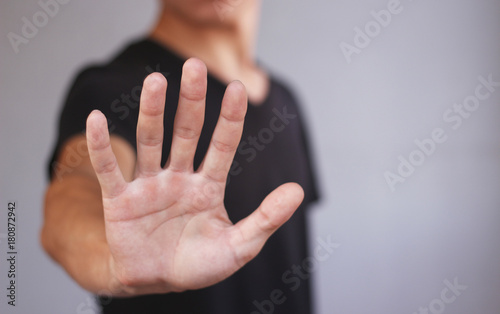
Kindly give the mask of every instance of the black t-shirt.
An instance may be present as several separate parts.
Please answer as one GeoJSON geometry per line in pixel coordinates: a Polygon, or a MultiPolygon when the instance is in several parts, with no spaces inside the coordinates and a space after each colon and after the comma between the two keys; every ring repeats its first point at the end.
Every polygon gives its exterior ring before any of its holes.
{"type": "MultiPolygon", "coordinates": [[[[270,89],[265,101],[257,106],[249,103],[242,138],[230,172],[225,197],[225,205],[230,219],[234,223],[247,216],[256,209],[268,193],[285,182],[297,182],[305,189],[305,200],[293,217],[271,237],[258,256],[229,278],[211,287],[193,291],[126,298],[99,298],[104,313],[166,313],[213,314],[270,313],[303,314],[310,313],[309,274],[297,273],[293,265],[301,265],[308,255],[306,233],[305,208],[318,197],[307,143],[300,114],[295,99],[289,91],[275,79],[271,78],[270,89]]],[[[124,138],[135,148],[139,100],[143,79],[154,70],[167,76],[168,86],[164,119],[164,141],[162,163],[168,158],[171,142],[173,123],[178,100],[182,66],[185,60],[152,40],[147,39],[131,44],[107,65],[88,67],[79,74],[68,95],[60,119],[58,139],[50,164],[49,175],[53,178],[68,170],[58,166],[56,158],[62,146],[70,137],[84,132],[86,118],[93,109],[99,109],[106,115],[110,132],[124,138]]],[[[221,102],[226,85],[209,74],[205,119],[194,162],[195,170],[201,162],[208,146],[219,115],[221,102]]]]}

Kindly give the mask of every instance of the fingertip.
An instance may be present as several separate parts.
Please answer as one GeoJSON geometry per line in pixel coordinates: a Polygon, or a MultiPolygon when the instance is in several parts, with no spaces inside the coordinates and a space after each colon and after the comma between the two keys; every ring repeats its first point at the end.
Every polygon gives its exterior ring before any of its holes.
{"type": "Polygon", "coordinates": [[[290,182],[279,186],[276,190],[275,206],[284,209],[288,209],[292,212],[289,213],[290,215],[299,207],[302,202],[304,198],[304,191],[302,187],[298,184],[294,182],[290,182]]]}
{"type": "Polygon", "coordinates": [[[296,182],[289,182],[284,184],[290,191],[290,193],[297,194],[295,195],[300,195],[300,198],[304,198],[304,190],[301,185],[296,182]]]}
{"type": "Polygon", "coordinates": [[[180,93],[182,97],[187,99],[191,101],[195,101],[202,100],[206,97],[207,89],[207,69],[204,63],[200,60],[196,58],[190,58],[183,65],[181,81],[181,86],[180,93]]]}
{"type": "Polygon", "coordinates": [[[97,118],[101,115],[103,115],[101,111],[97,109],[93,109],[95,110],[92,110],[88,117],[88,121],[90,119],[99,119],[97,118]]]}
{"type": "Polygon", "coordinates": [[[246,87],[242,82],[238,80],[233,80],[235,81],[230,82],[227,88],[227,89],[231,89],[245,97],[246,97],[247,93],[246,87]]]}
{"type": "Polygon", "coordinates": [[[239,81],[233,81],[227,86],[224,97],[223,102],[223,115],[230,120],[234,121],[238,121],[244,119],[247,110],[248,104],[246,89],[243,83],[239,81]]]}
{"type": "Polygon", "coordinates": [[[190,58],[186,61],[185,62],[183,66],[183,71],[192,71],[201,75],[205,75],[206,77],[207,72],[207,68],[204,62],[196,57],[191,57],[193,58],[190,58]]]}
{"type": "Polygon", "coordinates": [[[100,110],[95,109],[88,115],[86,123],[87,131],[92,130],[99,127],[102,122],[103,118],[104,120],[106,119],[104,115],[100,110]]]}
{"type": "Polygon", "coordinates": [[[167,84],[167,80],[164,75],[158,72],[156,72],[149,74],[144,80],[144,87],[153,92],[163,90],[161,89],[166,89],[167,84]]]}
{"type": "Polygon", "coordinates": [[[289,193],[294,196],[295,200],[298,204],[297,206],[301,204],[305,196],[305,193],[302,187],[302,186],[297,183],[293,182],[292,182],[284,184],[286,185],[289,190],[289,193]]]}
{"type": "Polygon", "coordinates": [[[248,102],[247,91],[245,85],[240,81],[239,80],[235,80],[230,83],[227,88],[226,92],[229,91],[229,93],[233,94],[236,99],[238,103],[245,107],[245,109],[248,104],[248,102]]]}
{"type": "Polygon", "coordinates": [[[88,146],[90,148],[98,148],[103,145],[103,142],[105,142],[107,137],[107,120],[105,116],[101,111],[97,110],[93,110],[89,115],[87,119],[86,128],[86,134],[88,146]]]}

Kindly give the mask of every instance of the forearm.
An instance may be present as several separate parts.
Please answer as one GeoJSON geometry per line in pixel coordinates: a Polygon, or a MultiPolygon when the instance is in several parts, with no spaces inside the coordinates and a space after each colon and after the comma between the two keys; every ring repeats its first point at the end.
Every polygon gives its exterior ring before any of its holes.
{"type": "Polygon", "coordinates": [[[41,235],[42,245],[51,257],[63,267],[71,277],[75,279],[83,288],[95,293],[108,293],[116,294],[117,288],[109,267],[110,254],[106,240],[100,188],[96,179],[83,174],[66,175],[61,181],[55,180],[47,190],[45,202],[45,220],[41,235]]]}
{"type": "MultiPolygon", "coordinates": [[[[123,286],[117,279],[113,271],[112,259],[106,237],[101,188],[86,152],[81,155],[81,162],[76,166],[70,162],[74,151],[82,151],[82,146],[86,148],[86,137],[79,135],[69,140],[62,149],[58,161],[63,166],[72,170],[52,181],[47,190],[45,200],[45,218],[41,236],[41,241],[44,248],[51,257],[64,268],[71,277],[86,290],[96,293],[117,296],[128,296],[140,293],[135,289],[123,286]]],[[[135,157],[133,149],[126,141],[119,137],[111,136],[111,145],[116,154],[117,161],[126,179],[131,181],[135,165],[135,157]]]]}

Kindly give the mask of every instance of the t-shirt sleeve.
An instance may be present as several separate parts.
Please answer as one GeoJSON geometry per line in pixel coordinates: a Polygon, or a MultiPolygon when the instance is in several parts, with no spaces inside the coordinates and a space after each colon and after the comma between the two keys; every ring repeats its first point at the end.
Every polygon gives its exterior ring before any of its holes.
{"type": "Polygon", "coordinates": [[[299,98],[288,86],[283,84],[281,87],[292,101],[290,103],[294,104],[294,110],[297,112],[301,136],[300,137],[301,145],[305,151],[305,155],[307,171],[306,170],[307,175],[306,182],[304,203],[309,204],[319,200],[321,193],[318,183],[318,179],[315,164],[314,151],[311,144],[307,120],[300,105],[302,103],[299,98]]]}
{"type": "Polygon", "coordinates": [[[308,203],[312,203],[318,201],[320,197],[320,192],[318,186],[317,179],[318,181],[316,169],[314,161],[315,161],[313,152],[311,148],[311,142],[309,138],[309,135],[307,126],[307,122],[302,113],[301,108],[297,108],[299,115],[300,123],[302,130],[302,138],[303,146],[306,151],[308,172],[309,174],[309,188],[305,196],[308,199],[304,200],[308,203]]]}
{"type": "MultiPolygon", "coordinates": [[[[96,108],[104,113],[108,121],[108,128],[111,134],[117,135],[122,137],[130,143],[135,149],[135,127],[131,122],[136,114],[133,110],[139,106],[134,104],[134,100],[130,95],[134,85],[124,79],[121,74],[101,68],[93,67],[83,71],[77,76],[70,89],[63,106],[59,118],[58,130],[56,143],[51,155],[48,167],[48,175],[51,180],[67,171],[71,171],[61,166],[57,159],[61,149],[66,142],[71,138],[76,135],[85,133],[87,116],[96,108]],[[129,99],[130,106],[125,106],[120,100],[121,95],[126,95],[129,99]]],[[[72,162],[76,163],[80,157],[81,152],[74,152],[74,156],[72,156],[72,162]]]]}

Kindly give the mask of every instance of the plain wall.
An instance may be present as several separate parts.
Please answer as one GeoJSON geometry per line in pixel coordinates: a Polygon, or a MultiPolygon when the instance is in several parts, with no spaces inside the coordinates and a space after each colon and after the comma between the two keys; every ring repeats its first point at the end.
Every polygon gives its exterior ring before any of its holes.
{"type": "MultiPolygon", "coordinates": [[[[317,162],[323,200],[310,213],[311,249],[318,245],[318,238],[330,238],[338,244],[327,259],[316,263],[313,273],[314,300],[318,314],[419,313],[420,308],[432,308],[431,313],[496,314],[500,308],[500,86],[480,90],[481,99],[476,104],[474,99],[481,77],[500,82],[500,0],[400,0],[373,0],[295,1],[264,1],[258,52],[259,60],[291,84],[303,103],[317,162]],[[395,13],[378,28],[374,22],[379,11],[389,9],[395,13]],[[455,111],[465,101],[470,111],[462,113],[460,125],[455,111]],[[385,177],[389,171],[399,177],[392,190],[385,177]],[[340,46],[355,46],[349,63],[340,46]],[[399,165],[402,159],[417,162],[413,169],[399,165]],[[366,27],[373,36],[361,43],[359,32],[366,32],[366,27]],[[427,142],[427,155],[417,144],[427,142]],[[433,133],[440,142],[428,143],[433,133]],[[455,292],[447,286],[455,284],[461,286],[455,292]]],[[[126,43],[146,32],[157,17],[157,2],[153,1],[68,1],[16,54],[8,38],[9,31],[20,35],[24,16],[30,19],[42,9],[35,0],[0,2],[0,136],[1,140],[0,231],[0,313],[95,313],[96,309],[89,294],[82,290],[41,249],[38,238],[42,220],[44,190],[47,184],[46,164],[56,136],[56,121],[69,84],[79,69],[90,62],[104,62],[126,43]],[[17,307],[7,306],[6,218],[8,201],[17,201],[17,279],[17,307]]]]}

